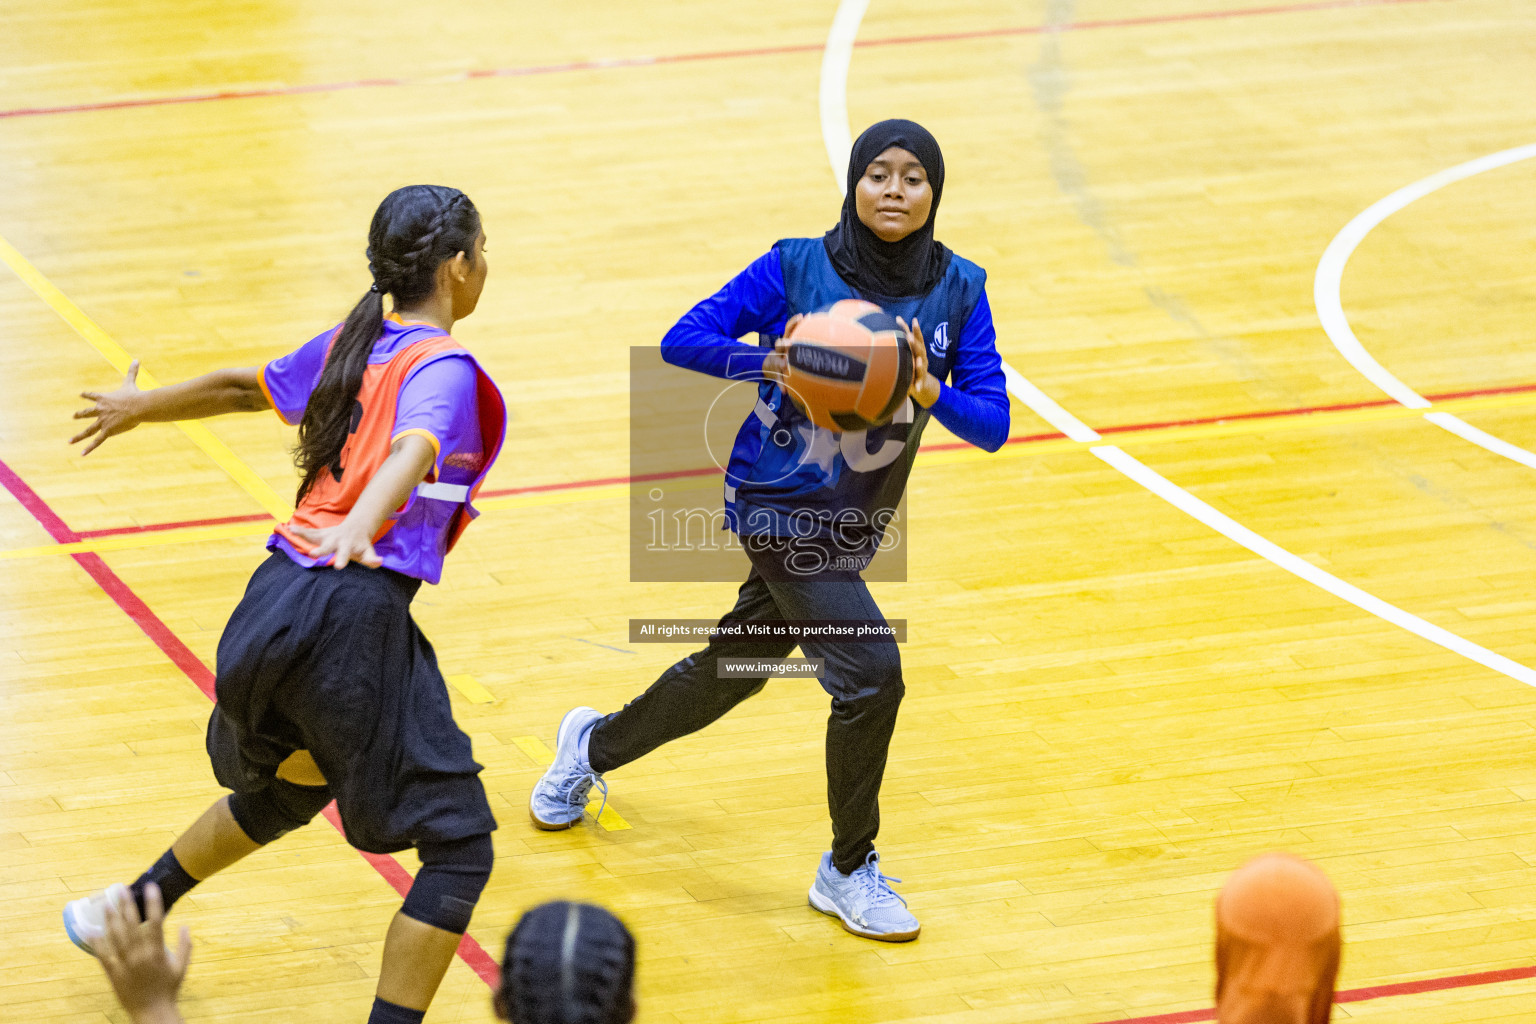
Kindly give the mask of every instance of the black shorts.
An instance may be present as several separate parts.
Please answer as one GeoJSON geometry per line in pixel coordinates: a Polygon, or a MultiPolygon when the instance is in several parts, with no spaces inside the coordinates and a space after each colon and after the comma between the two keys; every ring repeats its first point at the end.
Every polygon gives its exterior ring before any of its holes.
{"type": "Polygon", "coordinates": [[[467,735],[455,723],[446,686],[432,648],[410,615],[410,602],[421,582],[393,571],[349,565],[344,570],[303,568],[277,550],[257,569],[218,643],[215,705],[206,740],[217,781],[238,792],[258,791],[270,783],[279,764],[295,750],[308,749],[329,785],[351,845],[371,853],[391,853],[425,842],[444,842],[486,833],[496,828],[467,735]]]}

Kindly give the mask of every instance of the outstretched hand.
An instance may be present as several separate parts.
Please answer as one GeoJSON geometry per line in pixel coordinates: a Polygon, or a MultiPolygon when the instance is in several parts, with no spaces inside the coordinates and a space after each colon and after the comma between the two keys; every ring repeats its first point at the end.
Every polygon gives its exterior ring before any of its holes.
{"type": "Polygon", "coordinates": [[[371,534],[349,516],[340,523],[320,529],[289,527],[292,532],[313,545],[309,555],[319,560],[331,555],[330,564],[339,571],[351,561],[373,569],[382,566],[382,560],[373,547],[371,534]]]}
{"type": "Polygon", "coordinates": [[[93,419],[92,423],[69,440],[70,445],[95,435],[95,439],[82,451],[81,455],[87,455],[98,447],[108,438],[134,428],[141,422],[138,410],[140,397],[144,394],[135,383],[139,370],[139,362],[135,359],[129,367],[123,384],[117,390],[106,393],[87,391],[80,396],[95,403],[89,408],[78,410],[73,415],[74,419],[93,419]]]}
{"type": "Polygon", "coordinates": [[[940,380],[929,373],[926,346],[919,322],[914,318],[910,326],[898,316],[896,321],[906,333],[907,342],[913,358],[913,371],[912,382],[909,388],[909,396],[925,408],[930,407],[940,398],[940,380]]]}
{"type": "Polygon", "coordinates": [[[134,1024],[169,1024],[183,1021],[176,1008],[176,996],[186,974],[191,954],[191,939],[186,927],[180,928],[178,950],[174,954],[164,946],[162,895],[157,885],[150,883],[145,888],[145,921],[141,922],[132,894],[124,887],[118,888],[108,900],[104,914],[105,932],[96,944],[100,961],[119,1001],[128,1012],[134,1024]]]}

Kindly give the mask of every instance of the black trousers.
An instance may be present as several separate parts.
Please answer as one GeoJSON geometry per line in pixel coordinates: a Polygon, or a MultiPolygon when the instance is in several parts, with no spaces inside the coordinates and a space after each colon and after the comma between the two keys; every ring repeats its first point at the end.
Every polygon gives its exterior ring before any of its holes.
{"type": "MultiPolygon", "coordinates": [[[[879,828],[878,796],[904,687],[897,643],[889,639],[872,642],[808,641],[801,647],[806,657],[826,659],[822,686],[832,698],[826,736],[827,795],[833,825],[833,864],[846,875],[861,865],[871,850],[879,828]]],[[[672,666],[645,692],[595,725],[589,741],[589,759],[595,771],[607,772],[635,760],[667,742],[703,728],[764,687],[766,678],[716,678],[720,658],[784,658],[795,648],[793,641],[716,641],[672,666]]],[[[773,620],[884,620],[865,583],[851,572],[834,578],[782,581],[771,571],[769,580],[755,567],[740,589],[735,607],[722,618],[721,624],[773,620]]]]}

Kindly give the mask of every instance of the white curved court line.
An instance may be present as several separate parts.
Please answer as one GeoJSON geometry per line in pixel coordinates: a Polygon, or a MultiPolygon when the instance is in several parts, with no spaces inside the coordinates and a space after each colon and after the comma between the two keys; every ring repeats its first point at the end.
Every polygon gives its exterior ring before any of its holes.
{"type": "Polygon", "coordinates": [[[1184,512],[1283,569],[1368,612],[1471,660],[1526,684],[1536,687],[1536,671],[1411,614],[1340,579],[1267,540],[1166,479],[1116,446],[1099,445],[1089,449],[1093,454],[1184,512]]]}
{"type": "MultiPolygon", "coordinates": [[[[1388,603],[1324,571],[1248,529],[1164,477],[1115,445],[1096,445],[1089,451],[1119,472],[1198,521],[1277,566],[1339,598],[1450,651],[1525,684],[1536,688],[1536,671],[1388,603]]],[[[871,0],[841,0],[824,52],[820,96],[821,125],[824,142],[840,192],[845,190],[844,178],[851,148],[851,134],[847,119],[846,84],[856,32],[871,0]]],[[[1066,436],[1077,441],[1100,441],[1100,435],[1048,396],[1004,360],[1002,364],[1008,392],[1066,436]]],[[[1454,420],[1468,431],[1477,430],[1444,413],[1432,413],[1428,416],[1454,420]]],[[[1428,406],[1429,402],[1391,378],[1396,384],[1428,406]]]]}
{"type": "MultiPolygon", "coordinates": [[[[1314,302],[1325,333],[1347,361],[1388,396],[1407,408],[1430,409],[1431,402],[1392,374],[1364,348],[1352,330],[1343,311],[1340,295],[1342,275],[1351,255],[1370,232],[1392,214],[1446,186],[1484,172],[1536,156],[1536,143],[1498,152],[1440,171],[1387,195],[1356,216],[1331,240],[1318,264],[1314,280],[1314,302]]],[[[1536,455],[1483,431],[1448,413],[1427,413],[1425,419],[1489,451],[1536,469],[1536,455]]]]}
{"type": "Polygon", "coordinates": [[[1488,450],[1536,470],[1536,454],[1514,445],[1471,425],[1454,415],[1442,412],[1431,412],[1424,414],[1424,418],[1440,427],[1488,450]]]}
{"type": "Polygon", "coordinates": [[[828,157],[840,195],[846,192],[845,176],[851,153],[852,140],[847,109],[847,81],[852,51],[862,19],[871,0],[842,0],[834,17],[824,50],[820,79],[819,100],[822,134],[828,157]]]}

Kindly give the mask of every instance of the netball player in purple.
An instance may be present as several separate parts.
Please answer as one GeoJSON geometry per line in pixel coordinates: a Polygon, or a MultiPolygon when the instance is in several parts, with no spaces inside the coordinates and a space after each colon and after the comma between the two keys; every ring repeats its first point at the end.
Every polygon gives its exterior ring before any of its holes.
{"type": "Polygon", "coordinates": [[[160,892],[166,909],[213,874],[310,821],[334,798],[349,843],[373,854],[415,848],[423,864],[386,937],[370,1024],[419,1024],[453,956],[493,865],[492,830],[496,827],[467,737],[456,725],[434,652],[410,615],[410,603],[422,583],[438,583],[447,553],[476,513],[471,503],[505,439],[505,405],[489,375],[449,334],[455,322],[474,311],[488,273],[479,213],[462,191],[436,186],[410,186],[391,193],[374,213],[367,251],[374,283],[343,323],[260,368],[222,370],[173,386],[140,392],[131,367],[126,384],[112,394],[85,393],[96,404],[76,415],[94,421],[72,441],[92,438],[86,452],[135,425],[270,408],[300,428],[296,459],[302,478],[295,515],[270,536],[270,555],[257,569],[218,643],[215,706],[206,736],[214,777],[233,793],[218,800],[134,883],[71,902],[64,910],[65,931],[88,953],[102,940],[107,902],[131,899],[141,916],[150,885],[160,892]],[[384,295],[393,297],[393,313],[384,315],[384,295]]]}

